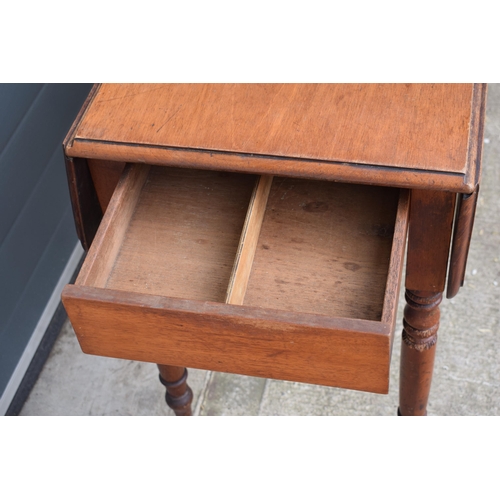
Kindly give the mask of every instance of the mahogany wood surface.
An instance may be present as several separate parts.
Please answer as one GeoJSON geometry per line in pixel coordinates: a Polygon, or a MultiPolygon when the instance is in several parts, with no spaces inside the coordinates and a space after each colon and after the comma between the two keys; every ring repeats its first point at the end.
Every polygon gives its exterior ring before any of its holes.
{"type": "Polygon", "coordinates": [[[243,228],[238,249],[236,256],[232,274],[229,283],[226,299],[226,303],[235,304],[243,304],[258,242],[269,195],[273,179],[273,176],[261,176],[255,186],[249,205],[245,222],[243,228]]]}
{"type": "Polygon", "coordinates": [[[65,137],[63,141],[63,150],[65,151],[68,145],[73,139],[76,133],[77,133],[77,129],[82,120],[84,116],[89,110],[92,102],[101,86],[101,83],[95,83],[92,87],[87,97],[77,115],[73,123],[65,137]]]}
{"type": "Polygon", "coordinates": [[[116,161],[212,170],[241,172],[264,175],[277,175],[291,177],[308,178],[351,183],[423,189],[443,190],[470,193],[476,187],[470,177],[465,178],[462,174],[453,174],[434,171],[433,172],[380,166],[327,162],[268,156],[248,155],[230,153],[172,149],[164,150],[149,146],[123,146],[116,150],[109,148],[107,144],[93,143],[85,143],[89,148],[80,152],[85,157],[116,161]]]}
{"type": "Polygon", "coordinates": [[[484,137],[484,130],[486,110],[487,84],[475,84],[475,90],[472,103],[472,112],[469,139],[468,153],[469,159],[468,161],[470,174],[469,175],[469,184],[475,188],[480,182],[482,157],[484,137]]]}
{"type": "Polygon", "coordinates": [[[401,190],[393,237],[393,242],[386,284],[384,302],[381,321],[386,324],[392,325],[392,332],[395,326],[401,281],[403,267],[399,263],[403,262],[406,254],[408,226],[409,222],[410,196],[410,192],[406,190],[401,190]]]}
{"type": "Polygon", "coordinates": [[[477,143],[480,132],[478,115],[484,103],[485,86],[469,84],[328,84],[314,85],[288,84],[196,84],[190,85],[102,84],[66,144],[66,155],[79,157],[244,171],[410,187],[415,186],[471,192],[477,181],[477,149],[470,146],[477,143]]]}
{"type": "MultiPolygon", "coordinates": [[[[256,180],[254,176],[222,172],[200,171],[172,168],[152,167],[140,196],[134,213],[120,243],[121,247],[106,284],[108,288],[175,297],[201,300],[224,301],[249,202],[256,180]]],[[[135,169],[140,170],[146,166],[134,165],[135,169]]]]}
{"type": "Polygon", "coordinates": [[[65,157],[65,161],[68,184],[77,234],[82,245],[85,250],[89,249],[97,231],[102,218],[103,213],[96,193],[91,175],[88,167],[87,160],[80,158],[71,158],[65,157]]]}
{"type": "Polygon", "coordinates": [[[399,189],[343,184],[274,177],[244,304],[253,306],[381,321],[399,195],[399,189]]]}
{"type": "Polygon", "coordinates": [[[118,162],[92,159],[88,159],[87,163],[98,199],[103,213],[105,212],[125,166],[125,162],[118,162]]]}
{"type": "Polygon", "coordinates": [[[427,414],[426,409],[431,385],[440,315],[439,307],[442,297],[442,293],[425,293],[407,290],[405,296],[407,303],[404,314],[404,325],[401,348],[400,387],[400,399],[399,414],[403,416],[423,416],[427,414]]]}
{"type": "Polygon", "coordinates": [[[143,186],[148,176],[149,166],[134,169],[130,165],[125,174],[118,185],[109,207],[100,225],[95,239],[79,273],[76,283],[83,285],[90,283],[94,286],[101,287],[105,286],[114,267],[132,216],[134,212],[143,186]]]}
{"type": "Polygon", "coordinates": [[[390,353],[392,327],[381,322],[347,319],[210,302],[197,301],[67,284],[61,296],[84,353],[169,365],[181,366],[354,389],[380,393],[388,392],[390,353]]]}
{"type": "Polygon", "coordinates": [[[187,384],[188,372],[186,368],[166,365],[158,365],[160,382],[166,387],[165,399],[168,406],[174,411],[177,416],[191,416],[192,414],[191,404],[193,397],[193,393],[191,389],[187,384]]]}
{"type": "Polygon", "coordinates": [[[444,290],[453,223],[456,196],[454,193],[413,190],[411,196],[410,223],[408,241],[408,254],[406,268],[406,288],[413,290],[440,292],[444,290]]]}
{"type": "MultiPolygon", "coordinates": [[[[64,154],[65,163],[70,196],[77,234],[84,250],[88,251],[95,235],[102,217],[103,211],[99,206],[99,201],[94,186],[93,180],[90,173],[87,160],[84,158],[72,158],[64,154]]],[[[84,115],[88,110],[92,101],[101,85],[95,83],[74,121],[63,142],[63,149],[64,153],[69,139],[74,137],[76,130],[84,115]]]]}
{"type": "Polygon", "coordinates": [[[456,195],[452,193],[413,190],[411,197],[410,224],[408,239],[408,248],[406,270],[406,297],[407,305],[405,309],[401,349],[400,386],[400,402],[399,411],[401,415],[426,415],[426,407],[430,391],[439,322],[439,305],[445,285],[446,272],[449,252],[456,195]]]}
{"type": "Polygon", "coordinates": [[[463,284],[465,275],[467,258],[471,239],[478,196],[479,187],[475,192],[469,195],[459,195],[456,219],[454,229],[447,290],[447,298],[452,298],[456,295],[463,284]]]}

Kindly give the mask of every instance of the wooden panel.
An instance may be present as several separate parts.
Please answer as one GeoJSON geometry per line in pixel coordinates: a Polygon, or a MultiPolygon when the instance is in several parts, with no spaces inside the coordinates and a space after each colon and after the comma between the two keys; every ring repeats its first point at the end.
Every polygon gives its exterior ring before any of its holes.
{"type": "Polygon", "coordinates": [[[145,165],[138,168],[128,165],[116,189],[110,205],[100,225],[87,257],[85,260],[77,280],[77,284],[101,287],[105,286],[111,271],[114,266],[134,212],[143,186],[147,179],[150,167],[145,165]]]}
{"type": "Polygon", "coordinates": [[[63,147],[66,151],[67,146],[72,142],[74,138],[78,128],[82,120],[86,113],[90,110],[90,106],[97,93],[101,86],[100,82],[92,85],[89,93],[86,98],[84,103],[80,109],[75,119],[67,133],[63,141],[63,147]]]}
{"type": "Polygon", "coordinates": [[[261,176],[256,185],[249,204],[247,215],[241,236],[238,251],[236,256],[232,274],[227,292],[226,303],[242,305],[244,299],[253,262],[259,238],[268,198],[272,183],[273,176],[261,176]]]}
{"type": "Polygon", "coordinates": [[[406,190],[401,190],[393,237],[393,241],[386,285],[382,317],[382,322],[390,326],[391,331],[394,331],[395,325],[403,265],[406,248],[408,227],[410,203],[410,192],[406,190]]]}
{"type": "Polygon", "coordinates": [[[458,292],[464,281],[468,254],[471,239],[478,196],[479,189],[468,196],[461,195],[458,199],[459,203],[457,208],[457,212],[453,236],[453,241],[451,255],[447,291],[447,298],[453,298],[458,292]]]}
{"type": "Polygon", "coordinates": [[[343,84],[329,85],[267,84],[261,85],[227,84],[158,85],[144,84],[104,84],[99,89],[90,110],[82,120],[75,135],[76,140],[105,141],[109,143],[141,144],[313,159],[463,173],[466,168],[473,84],[343,84]]]}
{"type": "Polygon", "coordinates": [[[76,230],[80,241],[84,249],[88,251],[96,234],[103,215],[94,187],[87,160],[83,158],[71,158],[65,157],[66,172],[76,230]]]}
{"type": "Polygon", "coordinates": [[[266,311],[258,308],[182,300],[127,292],[122,292],[69,285],[63,291],[63,301],[84,353],[144,361],[288,380],[383,393],[388,391],[390,331],[385,326],[375,322],[335,319],[320,316],[266,311]]]}
{"type": "MultiPolygon", "coordinates": [[[[465,182],[475,189],[480,182],[483,144],[484,140],[484,131],[486,108],[487,88],[487,84],[475,84],[475,91],[473,96],[472,109],[472,116],[469,139],[467,173],[465,182]]],[[[469,192],[473,190],[472,188],[469,192]]]]}
{"type": "Polygon", "coordinates": [[[376,321],[381,320],[399,195],[398,189],[351,185],[275,177],[273,182],[244,304],[274,309],[321,314],[339,317],[358,318],[376,321]]]}
{"type": "Polygon", "coordinates": [[[430,292],[436,293],[444,291],[455,205],[456,196],[454,193],[413,190],[411,196],[410,221],[408,241],[408,249],[406,271],[406,288],[413,291],[430,292]]]}
{"type": "Polygon", "coordinates": [[[87,162],[97,196],[103,213],[105,212],[125,166],[125,162],[118,162],[102,160],[90,159],[87,162]]]}
{"type": "Polygon", "coordinates": [[[127,230],[120,250],[106,286],[113,289],[202,300],[224,301],[248,205],[256,180],[255,176],[217,172],[152,167],[127,230]]]}
{"type": "Polygon", "coordinates": [[[195,169],[207,169],[219,171],[234,171],[257,174],[320,179],[324,180],[364,184],[390,186],[404,188],[442,190],[470,193],[475,189],[476,183],[474,176],[466,176],[461,173],[454,173],[390,167],[311,160],[307,160],[261,155],[249,155],[233,153],[213,152],[186,149],[164,148],[140,145],[112,144],[106,142],[84,141],[67,150],[76,156],[105,160],[181,167],[195,169]]]}

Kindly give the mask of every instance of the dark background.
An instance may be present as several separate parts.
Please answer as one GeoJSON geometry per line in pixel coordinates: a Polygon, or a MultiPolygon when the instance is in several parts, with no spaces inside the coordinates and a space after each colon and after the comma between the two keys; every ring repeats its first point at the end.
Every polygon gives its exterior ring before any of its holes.
{"type": "Polygon", "coordinates": [[[77,243],[67,185],[62,148],[62,141],[91,88],[92,84],[0,84],[0,394],[1,398],[22,354],[77,243]]]}

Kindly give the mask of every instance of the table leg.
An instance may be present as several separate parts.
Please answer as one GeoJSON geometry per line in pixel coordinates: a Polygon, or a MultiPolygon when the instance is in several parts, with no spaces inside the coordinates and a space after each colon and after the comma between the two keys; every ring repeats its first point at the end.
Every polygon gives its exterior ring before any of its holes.
{"type": "Polygon", "coordinates": [[[168,405],[175,413],[178,416],[191,416],[191,404],[193,397],[192,389],[187,384],[187,380],[188,372],[186,368],[167,365],[158,365],[160,376],[159,375],[160,381],[166,388],[166,393],[165,398],[168,405]]]}
{"type": "Polygon", "coordinates": [[[454,193],[413,190],[411,196],[410,222],[406,276],[406,305],[404,315],[401,354],[399,415],[425,415],[431,385],[440,313],[439,308],[445,283],[452,229],[456,195],[454,193]]]}
{"type": "Polygon", "coordinates": [[[443,293],[423,293],[407,290],[405,295],[407,303],[404,314],[401,354],[400,391],[400,401],[399,414],[406,415],[426,415],[426,408],[431,385],[440,313],[439,308],[443,293]]]}

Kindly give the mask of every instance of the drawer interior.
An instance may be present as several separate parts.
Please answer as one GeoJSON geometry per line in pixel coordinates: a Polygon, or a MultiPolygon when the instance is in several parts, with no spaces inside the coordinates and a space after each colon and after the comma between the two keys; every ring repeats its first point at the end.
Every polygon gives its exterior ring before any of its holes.
{"type": "Polygon", "coordinates": [[[292,311],[380,321],[382,314],[398,201],[399,191],[388,188],[343,184],[301,179],[275,178],[270,193],[244,301],[245,305],[292,311]]]}
{"type": "Polygon", "coordinates": [[[399,189],[345,184],[312,180],[137,165],[128,165],[116,189],[77,281],[81,285],[169,297],[252,306],[267,309],[378,321],[382,320],[388,297],[388,287],[397,287],[400,266],[391,274],[394,230],[398,223],[399,189]]]}
{"type": "Polygon", "coordinates": [[[255,181],[255,176],[208,171],[198,171],[174,168],[151,168],[140,193],[135,210],[132,214],[120,248],[106,284],[107,288],[181,298],[220,302],[224,301],[248,205],[255,181]]]}

